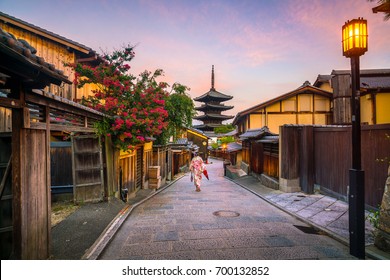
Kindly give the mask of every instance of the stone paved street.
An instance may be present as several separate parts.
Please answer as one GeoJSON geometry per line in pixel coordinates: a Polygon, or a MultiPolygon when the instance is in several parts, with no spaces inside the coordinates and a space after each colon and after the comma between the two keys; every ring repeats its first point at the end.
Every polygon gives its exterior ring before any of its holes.
{"type": "Polygon", "coordinates": [[[214,260],[241,259],[352,259],[348,247],[326,235],[317,232],[311,233],[305,233],[312,228],[307,224],[278,209],[257,196],[224,177],[223,172],[222,162],[216,161],[212,164],[207,165],[210,177],[210,181],[203,179],[201,192],[195,192],[195,188],[191,183],[188,175],[183,177],[167,188],[135,208],[100,255],[100,259],[197,259],[201,260],[208,259],[214,260]]]}

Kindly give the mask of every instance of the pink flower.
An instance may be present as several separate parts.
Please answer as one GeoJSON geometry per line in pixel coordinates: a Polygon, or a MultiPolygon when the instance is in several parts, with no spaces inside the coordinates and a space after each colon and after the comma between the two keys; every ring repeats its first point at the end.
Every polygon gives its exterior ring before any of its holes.
{"type": "Polygon", "coordinates": [[[128,119],[126,119],[126,126],[129,130],[135,123],[128,119]]]}

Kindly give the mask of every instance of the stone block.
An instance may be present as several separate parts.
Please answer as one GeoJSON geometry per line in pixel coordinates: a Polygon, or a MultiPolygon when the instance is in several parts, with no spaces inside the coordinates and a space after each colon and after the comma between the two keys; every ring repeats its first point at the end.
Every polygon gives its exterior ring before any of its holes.
{"type": "Polygon", "coordinates": [[[299,178],[293,179],[288,179],[280,178],[279,181],[279,189],[284,192],[289,193],[296,192],[300,192],[301,190],[300,186],[300,182],[299,178]]]}

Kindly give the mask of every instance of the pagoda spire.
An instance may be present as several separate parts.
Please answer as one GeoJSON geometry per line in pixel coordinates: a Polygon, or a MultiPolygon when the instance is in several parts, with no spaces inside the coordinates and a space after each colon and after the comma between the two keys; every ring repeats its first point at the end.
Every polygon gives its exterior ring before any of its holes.
{"type": "Polygon", "coordinates": [[[211,82],[211,90],[215,90],[214,85],[214,65],[212,65],[212,69],[211,82]]]}

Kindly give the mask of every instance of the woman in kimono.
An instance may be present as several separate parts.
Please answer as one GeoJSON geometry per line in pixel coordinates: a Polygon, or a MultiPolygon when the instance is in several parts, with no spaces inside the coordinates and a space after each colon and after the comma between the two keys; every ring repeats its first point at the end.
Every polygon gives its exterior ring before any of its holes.
{"type": "Polygon", "coordinates": [[[194,153],[194,156],[190,163],[191,179],[193,179],[195,187],[196,187],[196,191],[199,192],[201,191],[200,187],[202,176],[203,171],[206,169],[205,165],[201,157],[196,154],[198,153],[194,153]]]}

